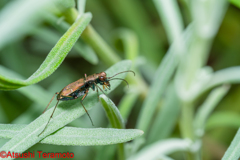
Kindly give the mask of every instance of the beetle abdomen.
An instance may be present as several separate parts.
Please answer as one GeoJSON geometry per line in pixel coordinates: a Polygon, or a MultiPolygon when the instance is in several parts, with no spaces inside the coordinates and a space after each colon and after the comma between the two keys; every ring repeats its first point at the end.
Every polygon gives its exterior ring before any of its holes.
{"type": "Polygon", "coordinates": [[[75,99],[84,95],[85,93],[85,91],[83,90],[77,90],[71,94],[69,95],[71,96],[75,98],[75,99]]]}

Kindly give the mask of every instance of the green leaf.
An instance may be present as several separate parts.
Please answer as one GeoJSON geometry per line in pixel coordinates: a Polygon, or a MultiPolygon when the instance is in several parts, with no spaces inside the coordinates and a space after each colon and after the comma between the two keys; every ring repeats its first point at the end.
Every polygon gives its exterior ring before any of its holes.
{"type": "MultiPolygon", "coordinates": [[[[81,128],[69,127],[65,127],[60,130],[48,136],[39,142],[41,143],[59,145],[65,145],[82,146],[103,145],[107,145],[126,142],[131,140],[143,134],[144,133],[140,130],[134,129],[121,129],[103,128],[99,128],[89,129],[81,128]]],[[[4,124],[0,124],[0,137],[3,138],[8,139],[12,138],[28,125],[23,125],[17,124],[19,125],[12,124],[8,125],[4,124]]]]}
{"type": "MultiPolygon", "coordinates": [[[[44,110],[47,104],[46,105],[46,100],[53,96],[54,95],[53,93],[55,92],[50,93],[40,86],[36,84],[34,85],[32,85],[20,88],[21,89],[17,89],[18,92],[24,95],[28,98],[34,102],[27,110],[12,121],[12,123],[17,124],[24,124],[29,123],[35,119],[37,115],[41,114],[44,110]]],[[[52,103],[56,103],[56,101],[54,99],[52,103]]]]}
{"type": "MultiPolygon", "coordinates": [[[[180,54],[178,49],[177,46],[177,41],[175,41],[171,46],[161,63],[156,71],[154,79],[149,90],[149,93],[144,101],[137,123],[137,128],[143,130],[144,132],[148,130],[148,128],[150,125],[151,119],[157,106],[157,105],[163,94],[166,89],[168,83],[169,83],[172,76],[173,75],[178,63],[179,59],[178,54],[180,54]]],[[[186,45],[189,44],[191,38],[190,37],[192,28],[190,26],[190,28],[186,30],[183,36],[184,42],[185,40],[186,45]]]]}
{"type": "Polygon", "coordinates": [[[165,156],[160,156],[159,159],[162,160],[173,160],[175,159],[165,156]]]}
{"type": "Polygon", "coordinates": [[[124,122],[122,117],[119,111],[113,102],[108,98],[104,95],[100,95],[100,97],[99,95],[100,101],[105,110],[107,116],[113,128],[118,128],[122,129],[125,128],[124,122]]]}
{"type": "Polygon", "coordinates": [[[45,100],[48,99],[54,95],[52,94],[51,94],[42,88],[41,86],[37,85],[29,85],[31,86],[23,87],[17,90],[18,91],[36,103],[37,103],[44,106],[46,105],[45,100]]]}
{"type": "Polygon", "coordinates": [[[99,61],[97,56],[93,49],[91,47],[81,40],[78,40],[78,41],[74,47],[74,50],[76,50],[78,54],[82,57],[87,61],[95,65],[99,62],[97,61],[99,61]]]}
{"type": "Polygon", "coordinates": [[[161,42],[161,38],[156,34],[155,29],[154,29],[150,26],[148,14],[142,5],[140,1],[119,0],[117,1],[109,1],[109,3],[107,3],[111,6],[109,8],[116,17],[118,21],[119,20],[130,28],[135,31],[138,36],[139,40],[141,44],[141,49],[142,55],[147,58],[149,63],[155,67],[158,65],[159,61],[162,57],[163,53],[163,45],[161,42]]]}
{"type": "MultiPolygon", "coordinates": [[[[122,117],[119,111],[113,102],[104,95],[102,95],[98,98],[100,98],[100,102],[101,102],[103,107],[104,107],[106,114],[113,128],[121,128],[119,129],[125,128],[124,122],[122,117]]],[[[123,160],[125,159],[124,146],[121,142],[119,145],[118,143],[118,154],[119,160],[123,160]]]]}
{"type": "Polygon", "coordinates": [[[132,140],[137,137],[143,134],[144,133],[140,130],[134,129],[114,129],[110,128],[104,129],[105,128],[87,129],[81,129],[70,127],[66,128],[64,128],[59,131],[52,136],[52,135],[49,136],[40,142],[43,143],[59,145],[78,145],[82,146],[103,145],[107,145],[126,142],[132,140]]]}
{"type": "MultiPolygon", "coordinates": [[[[98,58],[96,54],[92,48],[88,45],[82,41],[80,40],[78,40],[73,48],[75,50],[81,55],[84,59],[93,64],[97,64],[98,62],[98,58]]],[[[51,14],[46,14],[47,20],[57,29],[62,33],[63,33],[71,26],[68,23],[51,14]]]]}
{"type": "Polygon", "coordinates": [[[127,120],[130,114],[133,107],[134,107],[135,101],[136,103],[138,96],[139,98],[139,93],[136,92],[138,91],[131,91],[127,93],[123,96],[123,97],[119,103],[118,107],[120,112],[122,116],[125,121],[127,120]]]}
{"type": "Polygon", "coordinates": [[[236,67],[231,67],[217,71],[214,73],[209,81],[203,89],[202,92],[204,92],[212,88],[222,84],[235,83],[239,83],[240,81],[240,77],[239,73],[240,71],[240,67],[238,66],[236,67]]]}
{"type": "Polygon", "coordinates": [[[84,13],[85,11],[86,0],[78,0],[77,2],[78,10],[80,15],[84,13]]]}
{"type": "Polygon", "coordinates": [[[158,102],[159,102],[159,100],[163,94],[165,90],[168,83],[169,83],[170,79],[174,72],[175,68],[176,68],[178,59],[176,55],[173,51],[175,49],[171,49],[164,58],[158,69],[156,73],[153,81],[149,90],[149,93],[144,101],[139,117],[137,123],[137,128],[144,130],[142,131],[147,131],[149,126],[149,124],[153,115],[158,102]]]}
{"type": "Polygon", "coordinates": [[[0,122],[5,123],[7,122],[7,116],[6,116],[4,111],[0,103],[0,122]]]}
{"type": "Polygon", "coordinates": [[[134,62],[138,56],[139,52],[138,50],[139,48],[139,43],[137,37],[137,35],[132,31],[128,29],[124,29],[126,28],[123,29],[119,29],[116,31],[115,32],[114,38],[119,39],[122,41],[124,49],[125,57],[125,58],[133,61],[133,65],[134,67],[134,62]]]}
{"type": "Polygon", "coordinates": [[[177,39],[181,40],[178,38],[181,37],[184,28],[183,21],[181,15],[181,13],[176,0],[166,0],[168,1],[162,0],[153,0],[154,3],[157,10],[162,21],[167,34],[168,38],[170,42],[173,42],[173,40],[177,39]]]}
{"type": "Polygon", "coordinates": [[[173,138],[171,139],[170,139],[159,141],[153,144],[146,147],[141,150],[135,155],[134,155],[127,159],[130,160],[153,160],[158,159],[159,156],[163,156],[179,151],[185,151],[189,150],[189,149],[191,142],[185,139],[181,139],[173,138]]]}
{"type": "Polygon", "coordinates": [[[81,38],[89,45],[91,46],[91,47],[96,53],[101,61],[108,66],[110,66],[117,62],[121,60],[120,58],[112,49],[102,38],[94,29],[90,24],[83,33],[81,38]]]}
{"type": "Polygon", "coordinates": [[[44,79],[53,73],[60,65],[66,56],[80,36],[83,31],[89,23],[92,17],[91,13],[86,13],[76,20],[76,21],[61,38],[55,46],[54,46],[45,60],[34,74],[30,76],[27,80],[23,80],[15,77],[19,77],[16,74],[10,73],[11,75],[7,74],[8,71],[6,69],[2,67],[0,68],[1,72],[0,79],[0,89],[9,90],[17,89],[18,88],[24,86],[33,84],[38,82],[44,79]]]}
{"type": "Polygon", "coordinates": [[[195,132],[196,132],[195,134],[200,137],[203,136],[204,132],[205,124],[207,120],[211,113],[217,105],[227,93],[230,87],[231,86],[222,86],[217,88],[212,91],[204,102],[199,108],[197,112],[194,120],[195,132]]]}
{"type": "Polygon", "coordinates": [[[10,139],[12,138],[17,134],[28,125],[22,124],[0,124],[0,137],[6,139],[10,139]]]}
{"type": "Polygon", "coordinates": [[[207,58],[211,48],[212,41],[216,34],[224,16],[225,12],[227,8],[227,0],[217,0],[219,1],[214,0],[206,1],[196,0],[191,2],[191,10],[193,21],[193,28],[192,32],[194,36],[193,37],[190,46],[181,60],[180,66],[176,77],[178,85],[177,85],[180,98],[186,102],[190,102],[195,100],[195,96],[198,96],[202,88],[206,86],[204,77],[202,78],[200,74],[203,69],[204,71],[204,66],[207,62],[207,58]]]}
{"type": "Polygon", "coordinates": [[[240,129],[238,129],[238,131],[235,136],[232,142],[231,143],[231,144],[225,153],[222,159],[223,160],[238,160],[240,156],[240,151],[239,153],[240,147],[240,129]]]}
{"type": "Polygon", "coordinates": [[[228,6],[228,4],[227,0],[214,0],[206,1],[196,0],[191,3],[191,10],[195,25],[194,25],[197,36],[204,38],[204,42],[205,40],[207,43],[207,39],[209,39],[214,38],[223,19],[228,6]]]}
{"type": "MultiPolygon", "coordinates": [[[[43,130],[53,110],[53,108],[50,109],[40,116],[34,121],[25,127],[20,133],[15,136],[3,146],[0,150],[5,150],[9,151],[20,152],[20,153],[26,150],[30,147],[37,143],[42,139],[74,120],[79,117],[86,113],[85,112],[85,111],[82,107],[79,98],[75,100],[69,101],[65,101],[59,104],[54,113],[53,117],[50,122],[45,131],[39,136],[38,136],[43,130]]],[[[131,63],[129,60],[125,60],[118,63],[106,70],[107,75],[110,76],[122,71],[129,70],[131,65],[131,63]]],[[[98,101],[98,99],[96,96],[96,92],[90,91],[83,103],[86,109],[88,110],[92,108],[98,101]]],[[[111,86],[112,90],[111,90],[106,93],[109,93],[119,85],[121,81],[111,81],[111,86]]],[[[121,74],[117,76],[120,78],[124,78],[125,74],[121,74]]],[[[91,123],[88,124],[91,125],[91,123]]],[[[49,99],[51,98],[50,96],[49,99]]],[[[48,103],[47,101],[46,104],[48,103]]]]}
{"type": "Polygon", "coordinates": [[[162,160],[173,160],[175,159],[165,156],[160,156],[159,159],[162,160]]]}
{"type": "Polygon", "coordinates": [[[206,125],[206,129],[209,130],[213,129],[217,127],[226,127],[239,128],[240,126],[240,117],[239,113],[238,113],[231,111],[218,111],[220,112],[213,113],[209,118],[206,125]]]}
{"type": "Polygon", "coordinates": [[[148,142],[151,143],[152,143],[158,140],[167,138],[170,135],[174,128],[176,124],[179,117],[180,111],[180,103],[178,98],[176,94],[175,88],[174,88],[173,84],[170,84],[167,92],[166,99],[158,112],[156,118],[153,123],[152,127],[149,134],[148,142]]]}
{"type": "Polygon", "coordinates": [[[238,0],[229,0],[229,2],[238,7],[239,9],[240,7],[240,1],[238,0]]]}
{"type": "Polygon", "coordinates": [[[61,11],[59,12],[64,12],[66,10],[70,8],[74,8],[75,6],[75,1],[73,0],[66,0],[68,1],[64,0],[56,0],[55,3],[56,7],[61,11]]]}
{"type": "MultiPolygon", "coordinates": [[[[26,86],[16,90],[26,96],[34,102],[27,110],[12,121],[13,124],[27,124],[31,122],[39,115],[43,112],[47,105],[46,100],[50,100],[54,93],[67,84],[71,83],[74,80],[71,80],[74,73],[69,71],[70,70],[63,69],[64,65],[63,65],[60,73],[66,76],[59,78],[61,79],[53,79],[53,80],[48,91],[44,89],[40,86],[35,84],[35,85],[26,86]],[[31,94],[34,93],[36,94],[31,94]]],[[[52,104],[54,104],[57,102],[56,99],[53,99],[52,104]]]]}
{"type": "Polygon", "coordinates": [[[42,16],[40,11],[47,7],[52,5],[52,1],[47,0],[43,0],[39,1],[37,5],[34,1],[30,0],[21,0],[17,1],[11,1],[11,2],[7,4],[7,6],[2,9],[0,15],[0,28],[1,32],[0,33],[0,37],[5,37],[0,39],[0,49],[9,43],[10,43],[19,39],[29,32],[32,29],[44,19],[44,17],[42,16]]]}

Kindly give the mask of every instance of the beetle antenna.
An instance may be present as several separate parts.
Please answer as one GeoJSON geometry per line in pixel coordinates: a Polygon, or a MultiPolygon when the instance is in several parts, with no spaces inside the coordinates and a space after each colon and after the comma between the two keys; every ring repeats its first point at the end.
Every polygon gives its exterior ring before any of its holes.
{"type": "Polygon", "coordinates": [[[115,80],[121,80],[126,82],[128,86],[129,89],[129,84],[128,83],[125,79],[117,78],[113,78],[109,80],[109,81],[117,79],[115,80]]]}
{"type": "Polygon", "coordinates": [[[110,77],[106,77],[109,79],[110,79],[114,77],[119,74],[127,72],[132,72],[134,75],[135,77],[135,72],[131,70],[126,71],[120,72],[110,77]]]}

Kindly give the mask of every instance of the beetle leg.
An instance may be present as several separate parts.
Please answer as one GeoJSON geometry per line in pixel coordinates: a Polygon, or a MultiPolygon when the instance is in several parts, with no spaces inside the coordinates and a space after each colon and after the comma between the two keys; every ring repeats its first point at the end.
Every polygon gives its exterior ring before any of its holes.
{"type": "Polygon", "coordinates": [[[98,88],[96,88],[98,97],[98,101],[100,101],[99,97],[98,88]]]}
{"type": "Polygon", "coordinates": [[[91,87],[94,92],[95,90],[95,86],[93,84],[91,87]]]}
{"type": "Polygon", "coordinates": [[[42,114],[45,112],[52,101],[53,99],[56,95],[56,94],[60,94],[57,92],[56,92],[50,101],[45,109],[42,114]]]}
{"type": "Polygon", "coordinates": [[[100,92],[101,90],[102,92],[106,97],[106,95],[102,89],[94,82],[94,83],[99,90],[100,88],[100,92]]]}
{"type": "Polygon", "coordinates": [[[88,94],[88,90],[89,92],[88,88],[85,92],[85,94],[82,98],[81,101],[80,101],[85,111],[90,119],[93,126],[94,126],[93,122],[88,112],[84,106],[82,102],[83,102],[83,101],[86,97],[88,94]]]}
{"type": "Polygon", "coordinates": [[[50,121],[50,120],[52,117],[59,102],[59,100],[58,100],[51,115],[45,127],[42,132],[37,136],[39,136],[44,132],[48,125],[50,121]]]}

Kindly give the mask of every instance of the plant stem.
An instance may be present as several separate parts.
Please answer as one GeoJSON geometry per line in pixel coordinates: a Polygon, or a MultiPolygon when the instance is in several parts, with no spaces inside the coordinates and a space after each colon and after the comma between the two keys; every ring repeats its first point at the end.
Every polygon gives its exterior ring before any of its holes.
{"type": "Polygon", "coordinates": [[[147,12],[146,11],[140,2],[140,1],[119,0],[115,0],[113,1],[107,1],[109,2],[105,4],[110,6],[109,7],[109,8],[117,19],[127,27],[133,30],[137,33],[140,44],[140,47],[142,51],[142,53],[153,66],[157,67],[160,59],[163,57],[163,43],[161,42],[160,35],[156,34],[155,29],[150,25],[151,23],[150,19],[147,12]]]}
{"type": "Polygon", "coordinates": [[[99,57],[104,63],[105,64],[107,64],[107,66],[110,66],[116,63],[121,60],[119,56],[114,52],[102,38],[94,29],[90,24],[84,31],[81,37],[87,43],[94,49],[99,57]]]}
{"type": "MultiPolygon", "coordinates": [[[[81,36],[82,39],[93,48],[98,56],[107,66],[111,66],[121,60],[121,59],[117,54],[103,39],[94,29],[91,25],[88,25],[84,31],[83,32],[81,36]]],[[[143,79],[138,75],[137,74],[135,78],[132,78],[132,76],[128,75],[127,74],[126,79],[129,83],[129,84],[133,84],[137,86],[136,88],[137,88],[140,93],[141,98],[145,98],[148,91],[148,89],[147,85],[143,79]]],[[[68,23],[72,24],[74,21],[78,16],[78,11],[74,8],[70,8],[72,9],[69,9],[64,12],[65,18],[68,23]]]]}
{"type": "MultiPolygon", "coordinates": [[[[104,109],[111,125],[113,128],[124,129],[125,127],[124,123],[123,122],[123,118],[122,118],[120,113],[114,103],[110,100],[104,95],[102,96],[101,94],[100,98],[100,102],[101,102],[104,109]]],[[[125,143],[119,143],[118,146],[118,158],[119,160],[123,160],[125,159],[124,144],[125,143]]]]}
{"type": "Polygon", "coordinates": [[[188,103],[183,102],[182,111],[181,119],[180,124],[181,122],[181,130],[183,138],[187,138],[191,140],[194,140],[193,125],[193,106],[192,104],[187,102],[188,103]]]}
{"type": "MultiPolygon", "coordinates": [[[[183,138],[189,139],[194,143],[196,142],[196,138],[194,132],[193,120],[194,118],[194,106],[192,102],[183,102],[182,107],[182,112],[180,122],[180,128],[182,133],[181,133],[183,138]]],[[[191,149],[187,154],[187,159],[190,160],[200,160],[200,151],[196,152],[192,152],[191,149]]]]}
{"type": "Polygon", "coordinates": [[[118,160],[125,160],[124,146],[124,143],[119,143],[118,146],[118,160]]]}
{"type": "MultiPolygon", "coordinates": [[[[91,25],[88,25],[80,37],[94,49],[101,60],[108,66],[110,66],[116,63],[121,60],[121,59],[102,38],[94,29],[91,25]]],[[[64,13],[65,18],[68,23],[72,24],[78,16],[78,12],[75,8],[71,8],[67,10],[64,13]]]]}

